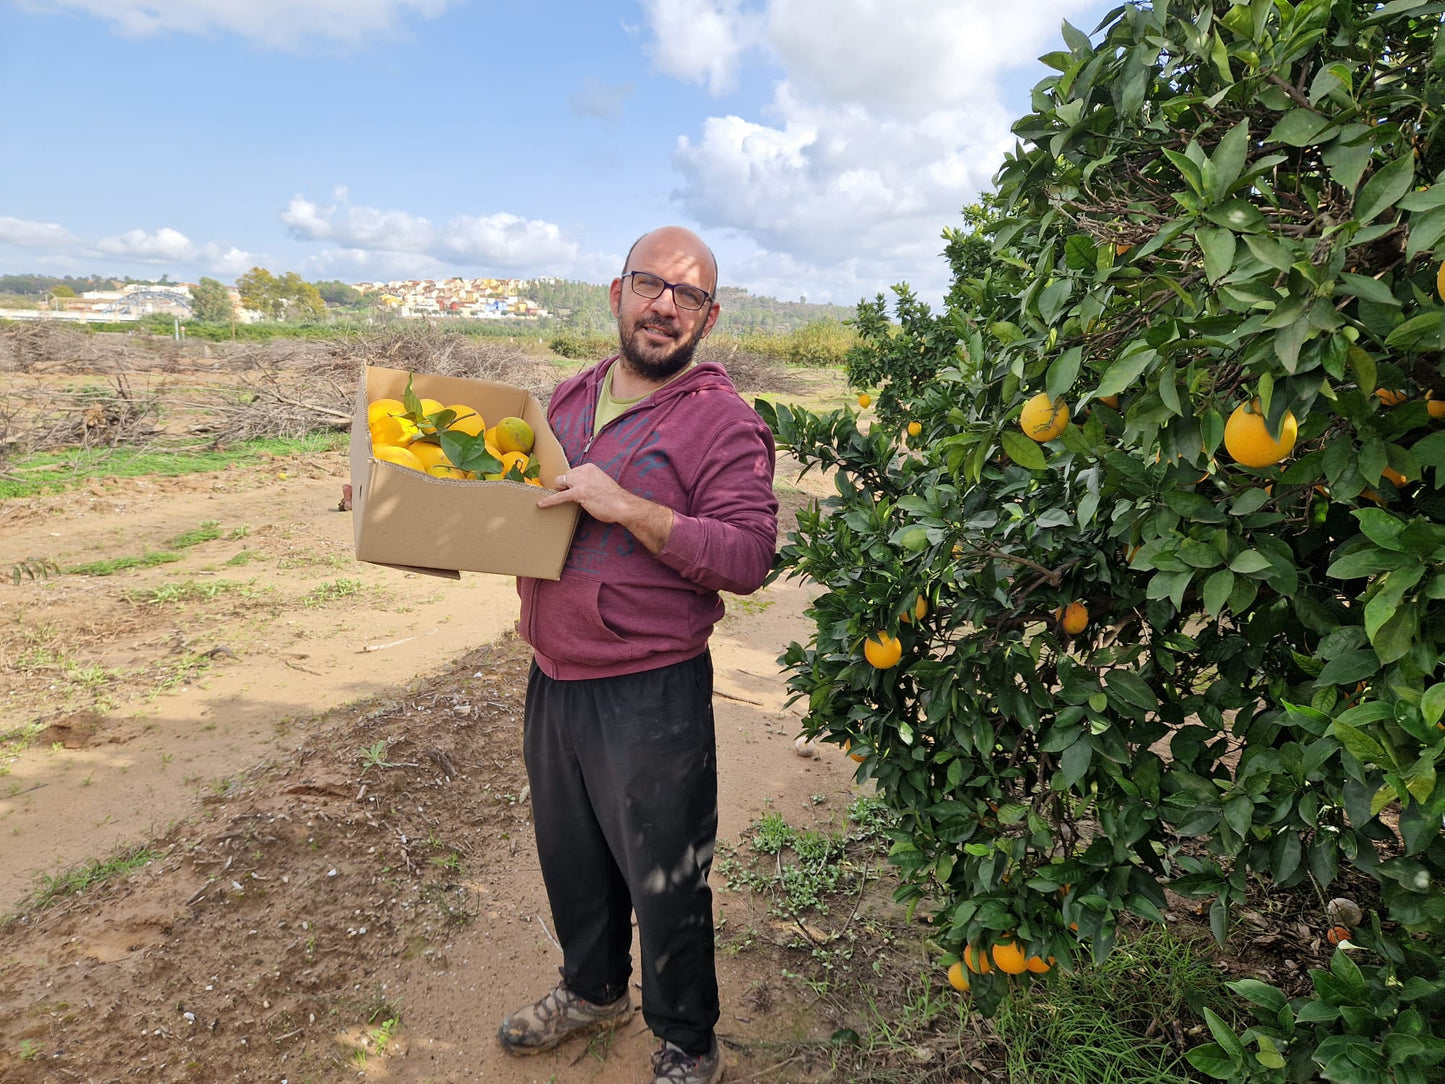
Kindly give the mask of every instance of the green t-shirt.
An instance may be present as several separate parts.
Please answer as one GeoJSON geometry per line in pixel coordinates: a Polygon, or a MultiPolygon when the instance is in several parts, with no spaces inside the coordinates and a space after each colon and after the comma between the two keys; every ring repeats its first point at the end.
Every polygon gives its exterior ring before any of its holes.
{"type": "MultiPolygon", "coordinates": [[[[610,422],[647,397],[650,393],[627,399],[615,398],[612,394],[612,378],[617,362],[605,374],[595,413],[594,428],[594,435],[610,422]]],[[[694,364],[690,364],[665,382],[661,387],[675,379],[694,364]]]]}

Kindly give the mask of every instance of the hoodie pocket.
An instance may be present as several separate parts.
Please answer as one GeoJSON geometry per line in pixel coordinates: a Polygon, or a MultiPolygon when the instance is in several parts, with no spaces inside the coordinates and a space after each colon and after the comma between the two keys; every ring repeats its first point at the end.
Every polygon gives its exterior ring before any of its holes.
{"type": "Polygon", "coordinates": [[[630,660],[642,653],[640,647],[617,633],[604,619],[599,604],[601,583],[596,577],[565,576],[560,581],[538,581],[526,630],[526,639],[538,653],[563,663],[597,666],[630,660]]]}

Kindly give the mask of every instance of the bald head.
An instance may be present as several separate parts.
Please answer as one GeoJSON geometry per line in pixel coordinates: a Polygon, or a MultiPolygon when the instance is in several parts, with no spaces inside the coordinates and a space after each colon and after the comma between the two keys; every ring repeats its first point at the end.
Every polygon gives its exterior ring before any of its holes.
{"type": "Polygon", "coordinates": [[[711,249],[692,231],[680,226],[664,226],[648,232],[637,239],[629,250],[624,262],[623,273],[636,269],[652,270],[646,261],[656,258],[681,259],[692,261],[699,278],[685,280],[712,293],[716,292],[718,277],[717,261],[711,249]]]}

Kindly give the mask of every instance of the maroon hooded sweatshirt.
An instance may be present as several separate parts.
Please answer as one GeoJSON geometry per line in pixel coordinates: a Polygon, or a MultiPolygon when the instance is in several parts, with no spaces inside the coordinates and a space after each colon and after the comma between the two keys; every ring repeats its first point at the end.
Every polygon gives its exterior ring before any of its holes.
{"type": "Polygon", "coordinates": [[[593,437],[595,412],[604,375],[615,357],[561,383],[550,400],[547,419],[572,465],[593,462],[628,491],[673,509],[674,521],[667,545],[655,556],[620,525],[600,522],[582,512],[560,580],[519,577],[520,631],[544,674],[562,680],[607,677],[653,669],[694,658],[706,648],[712,628],[725,612],[719,590],[747,595],[761,586],[771,566],[776,545],[777,501],[773,491],[775,451],[771,433],[757,413],[742,400],[721,365],[701,361],[615,418],[593,437]]]}

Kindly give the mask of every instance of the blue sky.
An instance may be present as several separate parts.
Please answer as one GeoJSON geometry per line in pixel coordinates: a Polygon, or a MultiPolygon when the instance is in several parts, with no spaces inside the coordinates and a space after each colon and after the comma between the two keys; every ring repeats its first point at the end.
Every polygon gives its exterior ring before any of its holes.
{"type": "Polygon", "coordinates": [[[551,275],[607,283],[636,235],[665,222],[694,227],[719,253],[723,282],[774,297],[851,305],[905,280],[930,299],[947,286],[939,234],[984,187],[1012,144],[1008,124],[1028,110],[1029,88],[1047,73],[1036,57],[1059,46],[1061,18],[1089,31],[1113,5],[1096,0],[423,0],[0,0],[0,100],[5,101],[5,164],[0,170],[0,271],[233,279],[253,266],[351,282],[410,277],[551,275]]]}

